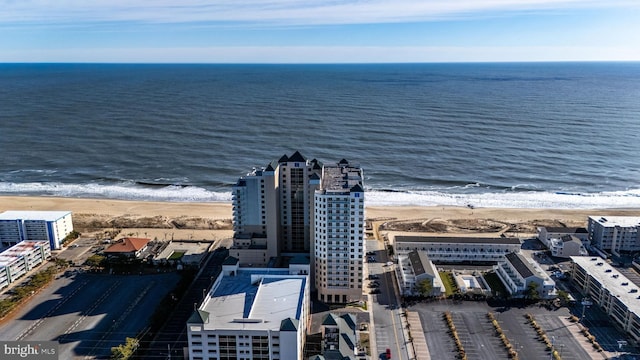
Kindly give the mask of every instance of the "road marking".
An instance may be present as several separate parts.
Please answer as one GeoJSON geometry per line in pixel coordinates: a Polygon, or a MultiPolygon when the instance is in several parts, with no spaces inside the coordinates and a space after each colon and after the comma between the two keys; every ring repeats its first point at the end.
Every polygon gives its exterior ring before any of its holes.
{"type": "Polygon", "coordinates": [[[74,290],[69,294],[63,298],[52,308],[48,312],[35,322],[28,328],[16,337],[18,341],[23,339],[34,331],[38,327],[53,313],[58,309],[86,285],[87,285],[89,281],[84,281],[74,290]]]}

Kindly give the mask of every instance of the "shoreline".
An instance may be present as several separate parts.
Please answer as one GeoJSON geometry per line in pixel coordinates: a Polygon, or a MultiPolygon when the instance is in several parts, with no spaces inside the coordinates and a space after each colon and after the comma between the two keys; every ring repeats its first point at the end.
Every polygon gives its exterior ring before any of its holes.
{"type": "MultiPolygon", "coordinates": [[[[142,236],[154,239],[224,241],[227,247],[233,235],[231,202],[169,202],[83,198],[24,196],[0,196],[0,213],[8,210],[39,211],[71,211],[75,229],[89,237],[142,236]]],[[[385,231],[400,231],[433,236],[499,236],[506,232],[529,236],[534,234],[539,226],[587,227],[587,216],[640,216],[640,209],[579,209],[573,210],[561,209],[471,208],[464,206],[366,206],[365,219],[374,227],[383,226],[385,231]]]]}
{"type": "MultiPolygon", "coordinates": [[[[55,211],[68,210],[76,214],[143,217],[154,216],[164,216],[171,217],[190,216],[221,220],[232,218],[232,207],[231,202],[168,202],[137,200],[120,200],[88,198],[31,196],[0,196],[0,212],[11,210],[33,210],[43,211],[50,210],[55,211]]],[[[481,207],[471,208],[459,206],[427,206],[408,205],[404,206],[366,206],[366,219],[373,220],[384,218],[393,218],[399,220],[424,219],[499,219],[503,221],[523,221],[541,219],[549,219],[586,222],[588,215],[628,216],[640,216],[640,208],[573,209],[521,208],[485,208],[481,207]]]]}

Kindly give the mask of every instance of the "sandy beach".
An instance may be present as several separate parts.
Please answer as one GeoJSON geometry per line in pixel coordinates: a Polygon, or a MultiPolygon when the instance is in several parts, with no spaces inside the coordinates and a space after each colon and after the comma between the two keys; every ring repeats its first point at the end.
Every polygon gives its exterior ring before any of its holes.
{"type": "MultiPolygon", "coordinates": [[[[19,196],[0,196],[0,211],[13,210],[68,210],[73,212],[74,226],[81,232],[98,231],[105,228],[116,228],[127,234],[144,235],[161,239],[170,236],[195,239],[212,239],[229,238],[232,234],[231,226],[232,212],[230,203],[190,203],[166,202],[131,201],[99,199],[19,196]]],[[[366,218],[378,224],[387,223],[388,230],[446,233],[461,233],[486,232],[501,228],[509,227],[515,231],[526,233],[535,232],[535,226],[585,226],[588,215],[609,215],[640,216],[640,209],[578,209],[574,210],[556,209],[471,208],[446,206],[422,207],[417,206],[383,207],[370,206],[366,208],[366,218]]]]}

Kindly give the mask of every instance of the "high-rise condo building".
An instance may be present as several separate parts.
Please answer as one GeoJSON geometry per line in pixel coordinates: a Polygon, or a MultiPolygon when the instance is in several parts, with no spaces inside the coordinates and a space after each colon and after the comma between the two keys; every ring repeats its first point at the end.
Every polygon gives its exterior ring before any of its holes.
{"type": "Polygon", "coordinates": [[[364,200],[363,177],[362,169],[357,166],[353,166],[343,159],[336,165],[323,167],[320,188],[315,191],[314,202],[314,228],[315,236],[312,257],[312,274],[314,278],[319,300],[329,303],[343,303],[360,300],[362,293],[362,286],[364,215],[364,200]]]}
{"type": "Polygon", "coordinates": [[[308,160],[297,151],[292,156],[285,155],[261,169],[256,169],[238,180],[232,191],[234,226],[234,244],[230,253],[246,264],[265,265],[273,258],[281,254],[302,253],[310,253],[312,234],[313,193],[320,185],[320,176],[322,169],[322,164],[316,160],[308,160]]]}
{"type": "Polygon", "coordinates": [[[312,236],[310,230],[312,226],[313,201],[314,191],[320,186],[320,173],[323,167],[316,159],[309,161],[296,151],[291,157],[283,156],[278,161],[278,179],[277,190],[280,202],[280,226],[281,252],[286,253],[309,253],[311,249],[311,240],[312,236]]]}

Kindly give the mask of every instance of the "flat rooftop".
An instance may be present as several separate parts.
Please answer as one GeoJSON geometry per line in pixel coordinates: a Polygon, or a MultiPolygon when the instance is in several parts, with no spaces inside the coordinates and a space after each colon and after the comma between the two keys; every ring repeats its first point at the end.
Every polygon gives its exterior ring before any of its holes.
{"type": "Polygon", "coordinates": [[[299,320],[301,315],[307,278],[304,276],[288,275],[288,269],[271,269],[267,270],[261,269],[241,270],[233,276],[224,276],[209,298],[200,309],[209,313],[209,321],[204,324],[205,330],[218,329],[238,330],[242,329],[279,331],[282,320],[290,318],[299,320]]]}
{"type": "Polygon", "coordinates": [[[331,191],[331,192],[340,191],[348,192],[353,187],[357,185],[362,185],[361,168],[344,165],[346,166],[326,166],[323,168],[322,185],[322,190],[331,191]]]}
{"type": "Polygon", "coordinates": [[[442,243],[459,244],[463,243],[466,244],[470,243],[489,244],[520,244],[520,240],[516,238],[497,237],[493,238],[471,237],[435,237],[429,236],[409,235],[411,236],[403,235],[397,235],[393,238],[395,243],[402,242],[411,242],[434,243],[442,243]]]}
{"type": "Polygon", "coordinates": [[[28,240],[26,241],[22,241],[17,244],[12,246],[5,250],[0,253],[0,267],[3,267],[9,265],[19,258],[28,254],[35,249],[49,245],[48,241],[42,241],[28,240]]]}
{"type": "Polygon", "coordinates": [[[0,213],[0,220],[34,220],[55,221],[71,213],[71,211],[17,211],[11,210],[0,213]]]}
{"type": "Polygon", "coordinates": [[[617,226],[624,227],[633,227],[640,226],[640,217],[626,216],[589,216],[589,219],[598,223],[605,227],[613,227],[617,226]]]}
{"type": "Polygon", "coordinates": [[[602,259],[598,257],[582,256],[572,256],[571,259],[574,263],[585,269],[588,274],[596,280],[614,296],[626,306],[630,312],[640,316],[640,288],[629,279],[622,273],[602,259]]]}

